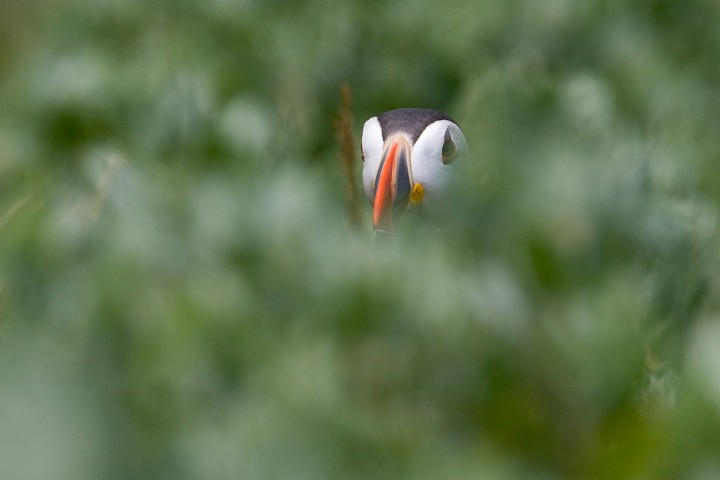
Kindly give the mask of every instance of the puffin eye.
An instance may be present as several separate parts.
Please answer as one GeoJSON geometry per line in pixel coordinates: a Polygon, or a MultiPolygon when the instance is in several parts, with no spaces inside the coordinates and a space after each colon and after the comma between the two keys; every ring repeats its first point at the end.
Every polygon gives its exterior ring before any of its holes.
{"type": "Polygon", "coordinates": [[[457,148],[455,144],[451,139],[449,130],[447,130],[445,134],[444,142],[442,148],[442,158],[443,164],[447,165],[451,163],[455,158],[457,154],[457,148]]]}

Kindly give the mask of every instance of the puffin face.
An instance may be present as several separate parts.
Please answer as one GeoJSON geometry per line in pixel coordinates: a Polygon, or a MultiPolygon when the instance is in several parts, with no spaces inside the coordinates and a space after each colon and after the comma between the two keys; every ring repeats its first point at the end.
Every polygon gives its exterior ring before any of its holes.
{"type": "Polygon", "coordinates": [[[428,109],[405,108],[389,111],[371,118],[365,122],[362,135],[363,173],[363,184],[366,195],[373,206],[373,229],[380,231],[390,231],[393,226],[393,215],[400,215],[413,205],[430,204],[441,194],[453,170],[452,162],[468,150],[464,135],[456,123],[444,113],[428,109]]]}

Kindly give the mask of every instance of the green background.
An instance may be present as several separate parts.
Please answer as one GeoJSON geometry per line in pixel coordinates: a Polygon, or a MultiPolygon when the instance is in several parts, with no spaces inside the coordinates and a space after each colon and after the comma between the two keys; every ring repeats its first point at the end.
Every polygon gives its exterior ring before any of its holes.
{"type": "Polygon", "coordinates": [[[562,479],[712,479],[720,477],[720,296],[718,214],[720,195],[720,4],[713,0],[506,1],[4,0],[0,17],[0,477],[10,479],[562,479]],[[471,153],[455,163],[459,174],[442,219],[405,218],[391,242],[376,248],[367,201],[358,193],[359,224],[350,220],[335,124],[342,82],[352,87],[356,160],[355,173],[359,180],[359,135],[364,120],[387,109],[413,106],[443,109],[464,129],[471,153]]]}

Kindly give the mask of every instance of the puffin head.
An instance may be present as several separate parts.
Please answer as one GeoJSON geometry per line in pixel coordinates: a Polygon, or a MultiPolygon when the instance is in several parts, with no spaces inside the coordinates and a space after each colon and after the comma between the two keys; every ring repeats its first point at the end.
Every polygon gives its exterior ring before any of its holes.
{"type": "Polygon", "coordinates": [[[365,122],[362,135],[363,177],[364,190],[373,208],[373,229],[386,232],[393,229],[393,216],[397,217],[413,206],[431,204],[438,199],[452,174],[454,160],[467,152],[467,143],[459,126],[447,115],[436,110],[413,108],[403,108],[386,112],[371,118],[365,122]]]}

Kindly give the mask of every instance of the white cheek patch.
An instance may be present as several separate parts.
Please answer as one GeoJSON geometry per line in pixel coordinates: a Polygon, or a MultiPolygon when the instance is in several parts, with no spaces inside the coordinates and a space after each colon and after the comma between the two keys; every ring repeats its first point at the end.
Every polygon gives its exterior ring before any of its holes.
{"type": "Polygon", "coordinates": [[[373,183],[379,167],[381,159],[383,146],[382,132],[380,124],[377,117],[373,117],[366,121],[363,128],[361,144],[364,156],[363,173],[363,186],[367,197],[372,204],[374,195],[373,183]]]}
{"type": "Polygon", "coordinates": [[[450,131],[450,135],[458,150],[458,156],[467,151],[467,146],[464,136],[458,127],[454,123],[447,120],[439,120],[429,125],[422,133],[414,145],[412,159],[414,180],[422,184],[425,190],[427,202],[432,202],[434,197],[438,196],[445,186],[454,170],[454,166],[442,164],[442,150],[446,132],[450,131]]]}

